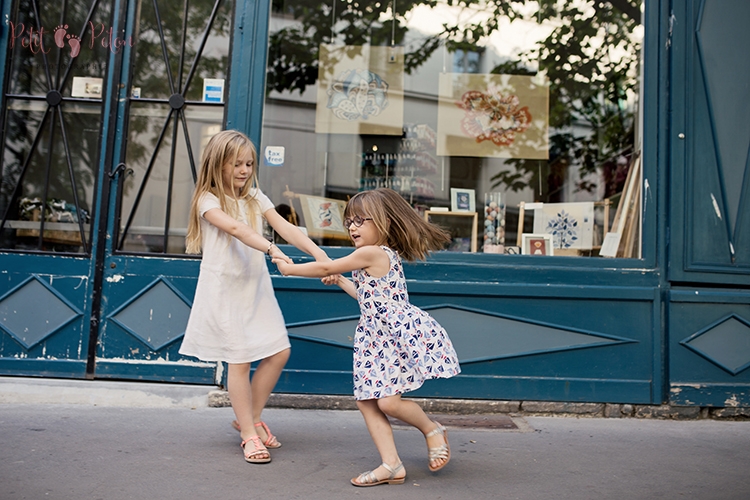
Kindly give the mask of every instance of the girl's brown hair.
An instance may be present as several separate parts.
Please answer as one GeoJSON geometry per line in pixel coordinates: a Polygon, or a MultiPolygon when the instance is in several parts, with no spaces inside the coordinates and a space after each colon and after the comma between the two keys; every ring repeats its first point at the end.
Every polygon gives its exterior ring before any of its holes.
{"type": "Polygon", "coordinates": [[[217,197],[224,212],[235,218],[239,217],[239,200],[243,199],[247,200],[248,211],[247,217],[251,224],[255,224],[255,214],[259,209],[256,201],[249,191],[254,187],[258,187],[257,170],[257,152],[255,146],[245,134],[235,130],[226,130],[216,134],[210,139],[203,152],[201,160],[201,165],[191,204],[186,239],[186,253],[200,253],[201,247],[201,230],[200,225],[199,202],[204,193],[211,193],[217,197]],[[253,165],[251,176],[237,197],[232,186],[224,186],[222,171],[224,166],[228,163],[234,165],[240,155],[248,150],[252,153],[253,165]]]}
{"type": "Polygon", "coordinates": [[[419,259],[424,260],[430,251],[442,249],[446,243],[451,241],[450,234],[437,226],[424,220],[414,210],[400,195],[391,189],[383,188],[361,192],[350,199],[345,210],[345,217],[352,217],[356,215],[372,218],[381,238],[378,244],[383,244],[398,252],[400,256],[408,261],[413,261],[419,259]]]}

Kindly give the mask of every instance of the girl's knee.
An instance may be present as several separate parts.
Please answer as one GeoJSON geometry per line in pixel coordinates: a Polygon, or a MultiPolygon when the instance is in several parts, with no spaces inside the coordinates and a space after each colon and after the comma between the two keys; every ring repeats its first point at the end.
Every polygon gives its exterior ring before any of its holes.
{"type": "Polygon", "coordinates": [[[377,405],[380,410],[384,413],[390,415],[397,411],[397,409],[401,401],[399,397],[394,396],[392,397],[388,397],[377,400],[377,405]]]}

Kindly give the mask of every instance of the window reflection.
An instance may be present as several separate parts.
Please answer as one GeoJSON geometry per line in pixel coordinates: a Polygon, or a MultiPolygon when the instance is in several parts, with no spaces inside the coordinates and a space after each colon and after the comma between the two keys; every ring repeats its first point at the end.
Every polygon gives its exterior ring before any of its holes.
{"type": "Polygon", "coordinates": [[[121,180],[119,196],[120,203],[117,250],[138,253],[184,254],[189,209],[202,150],[210,137],[221,130],[226,100],[231,23],[234,6],[232,2],[220,0],[196,0],[177,7],[168,4],[143,2],[136,22],[135,31],[138,42],[134,47],[128,116],[128,138],[125,164],[133,173],[121,180]]]}
{"type": "Polygon", "coordinates": [[[107,73],[110,50],[90,40],[111,25],[111,2],[47,2],[42,6],[30,0],[19,0],[5,22],[8,32],[7,82],[4,87],[3,143],[0,196],[0,216],[2,220],[0,245],[3,249],[74,253],[90,253],[92,211],[99,158],[102,120],[102,82],[107,73]]]}
{"type": "MultiPolygon", "coordinates": [[[[311,8],[307,2],[274,1],[271,19],[265,111],[261,153],[268,147],[284,151],[283,162],[266,162],[260,169],[261,187],[278,203],[293,207],[299,223],[315,233],[320,244],[345,245],[349,243],[315,228],[309,199],[344,200],[358,191],[386,186],[398,191],[422,214],[432,209],[456,211],[451,189],[470,194],[478,214],[477,249],[490,253],[522,253],[521,233],[549,233],[557,256],[599,256],[606,232],[615,228],[630,242],[627,250],[615,248],[617,256],[640,256],[638,172],[629,176],[637,162],[637,120],[640,48],[642,33],[640,8],[625,2],[568,1],[551,3],[471,2],[462,8],[443,3],[399,2],[394,15],[392,2],[359,4],[333,0],[311,8]]],[[[449,249],[466,250],[465,241],[456,241],[449,249]]]]}

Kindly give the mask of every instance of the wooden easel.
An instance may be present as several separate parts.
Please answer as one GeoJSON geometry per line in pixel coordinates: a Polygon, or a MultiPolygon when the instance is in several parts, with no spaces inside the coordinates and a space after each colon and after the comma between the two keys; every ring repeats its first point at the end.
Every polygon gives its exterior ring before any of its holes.
{"type": "Polygon", "coordinates": [[[639,255],[640,249],[638,234],[640,227],[640,219],[639,214],[640,210],[641,180],[641,161],[640,154],[636,153],[631,167],[627,175],[623,190],[623,194],[618,206],[612,226],[612,231],[621,234],[616,257],[630,258],[639,255]]]}
{"type": "Polygon", "coordinates": [[[298,225],[298,219],[297,214],[294,208],[293,200],[299,198],[299,195],[289,190],[289,186],[286,184],[286,190],[281,194],[289,200],[289,205],[291,210],[291,214],[290,216],[291,220],[289,222],[296,226],[298,225]]]}

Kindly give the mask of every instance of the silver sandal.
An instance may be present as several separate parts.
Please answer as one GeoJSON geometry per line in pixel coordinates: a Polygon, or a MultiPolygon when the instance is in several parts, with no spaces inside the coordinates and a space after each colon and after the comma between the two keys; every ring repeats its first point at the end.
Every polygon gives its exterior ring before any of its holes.
{"type": "Polygon", "coordinates": [[[428,466],[431,472],[435,472],[443,468],[450,460],[451,455],[448,441],[446,428],[439,423],[435,422],[437,426],[434,430],[425,435],[425,439],[441,433],[445,442],[441,445],[437,447],[428,448],[428,455],[429,461],[428,466]],[[435,467],[432,466],[432,462],[436,460],[445,460],[439,466],[435,467]]]}
{"type": "Polygon", "coordinates": [[[361,474],[356,478],[351,479],[351,483],[355,486],[360,487],[366,487],[384,484],[403,484],[405,480],[405,477],[395,478],[395,474],[404,468],[402,462],[399,462],[394,468],[385,463],[381,465],[390,473],[388,477],[382,480],[378,480],[373,470],[361,474]]]}

